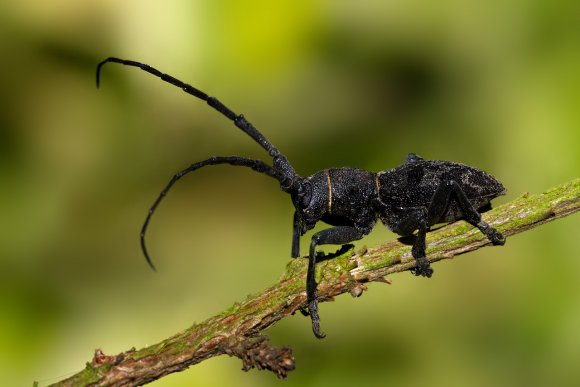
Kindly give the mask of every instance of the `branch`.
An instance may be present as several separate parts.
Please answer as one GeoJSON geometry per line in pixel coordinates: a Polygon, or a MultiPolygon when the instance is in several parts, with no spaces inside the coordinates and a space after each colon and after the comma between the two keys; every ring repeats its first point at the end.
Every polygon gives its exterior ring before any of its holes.
{"type": "MultiPolygon", "coordinates": [[[[168,374],[184,370],[190,366],[212,357],[225,354],[242,358],[244,371],[253,368],[272,370],[280,378],[286,377],[287,372],[294,369],[294,359],[290,348],[276,348],[269,345],[267,338],[259,333],[283,318],[307,306],[305,287],[307,259],[295,259],[289,262],[279,282],[259,294],[248,296],[245,301],[235,304],[227,310],[154,345],[138,350],[132,349],[114,356],[107,356],[100,350],[96,350],[94,357],[81,372],[54,385],[59,386],[91,385],[96,386],[134,386],[148,383],[168,374]]],[[[354,253],[352,247],[333,258],[323,261],[317,266],[318,294],[321,299],[328,300],[335,296],[349,292],[354,298],[367,289],[363,283],[373,281],[390,282],[385,276],[412,268],[415,262],[411,255],[410,247],[396,240],[380,246],[354,253]]],[[[530,229],[580,210],[580,179],[576,179],[538,195],[525,194],[514,200],[484,214],[484,220],[494,226],[507,237],[530,229]]],[[[483,234],[465,222],[459,221],[428,233],[427,240],[427,258],[431,262],[447,259],[491,244],[483,234]]]]}

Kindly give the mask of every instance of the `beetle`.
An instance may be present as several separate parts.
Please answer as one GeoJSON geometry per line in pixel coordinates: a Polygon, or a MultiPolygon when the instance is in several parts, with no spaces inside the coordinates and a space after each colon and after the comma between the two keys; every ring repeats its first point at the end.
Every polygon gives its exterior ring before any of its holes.
{"type": "Polygon", "coordinates": [[[447,161],[426,160],[413,153],[408,155],[403,165],[376,173],[356,168],[346,167],[325,169],[307,177],[299,176],[285,156],[273,145],[242,115],[236,114],[217,99],[190,85],[143,63],[110,57],[97,65],[96,80],[98,89],[101,69],[104,64],[111,62],[138,68],[163,80],[202,100],[226,117],[267,151],[272,160],[272,166],[262,161],[238,156],[215,156],[192,164],[174,175],[150,208],[140,233],[141,248],[150,268],[155,269],[145,243],[145,233],[153,214],[174,183],[187,174],[206,166],[222,164],[245,167],[274,178],[278,181],[282,190],[290,195],[294,208],[291,256],[295,258],[300,256],[300,237],[322,220],[332,227],[317,232],[312,236],[309,248],[306,287],[308,310],[314,335],[318,338],[325,337],[320,328],[315,267],[317,259],[316,248],[321,245],[344,245],[361,239],[371,231],[379,220],[392,231],[402,236],[411,236],[417,231],[411,252],[416,266],[410,270],[415,276],[432,277],[433,271],[426,257],[426,234],[431,226],[440,223],[448,223],[463,219],[480,230],[493,245],[503,245],[506,239],[500,232],[481,219],[480,213],[490,209],[492,199],[507,192],[496,178],[481,170],[464,164],[447,161]]]}

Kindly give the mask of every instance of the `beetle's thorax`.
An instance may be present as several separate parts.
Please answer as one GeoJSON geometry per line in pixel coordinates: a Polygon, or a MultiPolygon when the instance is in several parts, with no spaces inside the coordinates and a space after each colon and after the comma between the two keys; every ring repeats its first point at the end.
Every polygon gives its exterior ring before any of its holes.
{"type": "Polygon", "coordinates": [[[320,220],[332,225],[355,225],[364,220],[368,220],[374,217],[372,202],[378,197],[376,185],[376,173],[348,167],[342,168],[333,168],[320,171],[304,179],[303,185],[305,192],[310,191],[308,195],[303,195],[301,200],[294,201],[295,207],[306,224],[313,224],[320,220]]]}

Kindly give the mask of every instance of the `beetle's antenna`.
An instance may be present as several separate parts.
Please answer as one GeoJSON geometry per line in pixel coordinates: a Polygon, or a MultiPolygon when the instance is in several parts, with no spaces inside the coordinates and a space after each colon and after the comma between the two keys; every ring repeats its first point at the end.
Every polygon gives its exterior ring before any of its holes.
{"type": "Polygon", "coordinates": [[[193,164],[174,175],[166,186],[161,192],[150,209],[141,230],[140,237],[141,248],[150,267],[155,271],[155,267],[148,252],[145,241],[145,234],[152,216],[161,201],[166,195],[175,182],[188,173],[209,165],[228,164],[235,166],[242,166],[250,168],[255,171],[261,173],[271,176],[279,180],[279,172],[270,166],[259,160],[255,160],[237,156],[215,156],[210,158],[193,164]]]}
{"type": "Polygon", "coordinates": [[[109,62],[119,63],[125,65],[139,68],[175,86],[180,88],[185,92],[207,102],[213,108],[229,119],[233,121],[235,125],[246,133],[266,150],[272,158],[280,155],[278,149],[271,144],[258,130],[245,119],[243,115],[237,115],[231,110],[214,97],[208,96],[207,94],[192,86],[158,70],[148,65],[136,61],[120,59],[115,57],[110,57],[98,64],[96,74],[96,83],[98,89],[100,81],[100,71],[103,65],[109,62]]]}

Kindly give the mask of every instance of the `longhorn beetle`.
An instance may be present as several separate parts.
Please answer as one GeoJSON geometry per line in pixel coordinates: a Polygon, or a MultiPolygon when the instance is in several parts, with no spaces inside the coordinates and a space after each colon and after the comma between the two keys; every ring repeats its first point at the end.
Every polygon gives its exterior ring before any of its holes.
{"type": "Polygon", "coordinates": [[[501,233],[481,219],[480,213],[490,209],[492,199],[507,192],[501,183],[492,176],[479,169],[455,162],[426,160],[412,153],[408,155],[402,166],[376,173],[349,167],[325,169],[307,177],[299,176],[285,156],[242,116],[235,113],[219,101],[196,88],[150,66],[139,62],[111,57],[97,64],[96,81],[98,88],[101,68],[105,63],[112,62],[139,68],[163,80],[204,101],[231,121],[267,151],[272,160],[272,167],[262,161],[238,156],[215,156],[195,163],[175,174],[151,206],[141,230],[140,240],[143,253],[151,269],[156,270],[145,245],[145,234],[152,215],[173,184],[185,175],[208,165],[228,164],[245,167],[272,177],[278,181],[282,190],[290,195],[294,208],[291,256],[295,258],[300,256],[300,237],[315,226],[319,220],[333,226],[313,234],[310,244],[306,283],[308,310],[315,336],[322,339],[325,335],[320,331],[318,310],[317,285],[315,277],[316,247],[320,245],[344,245],[360,239],[371,232],[378,218],[392,231],[402,236],[409,236],[418,231],[412,247],[412,254],[417,264],[410,271],[417,276],[431,277],[433,271],[426,257],[426,233],[432,225],[463,219],[480,230],[495,245],[504,245],[505,239],[501,233]]]}

